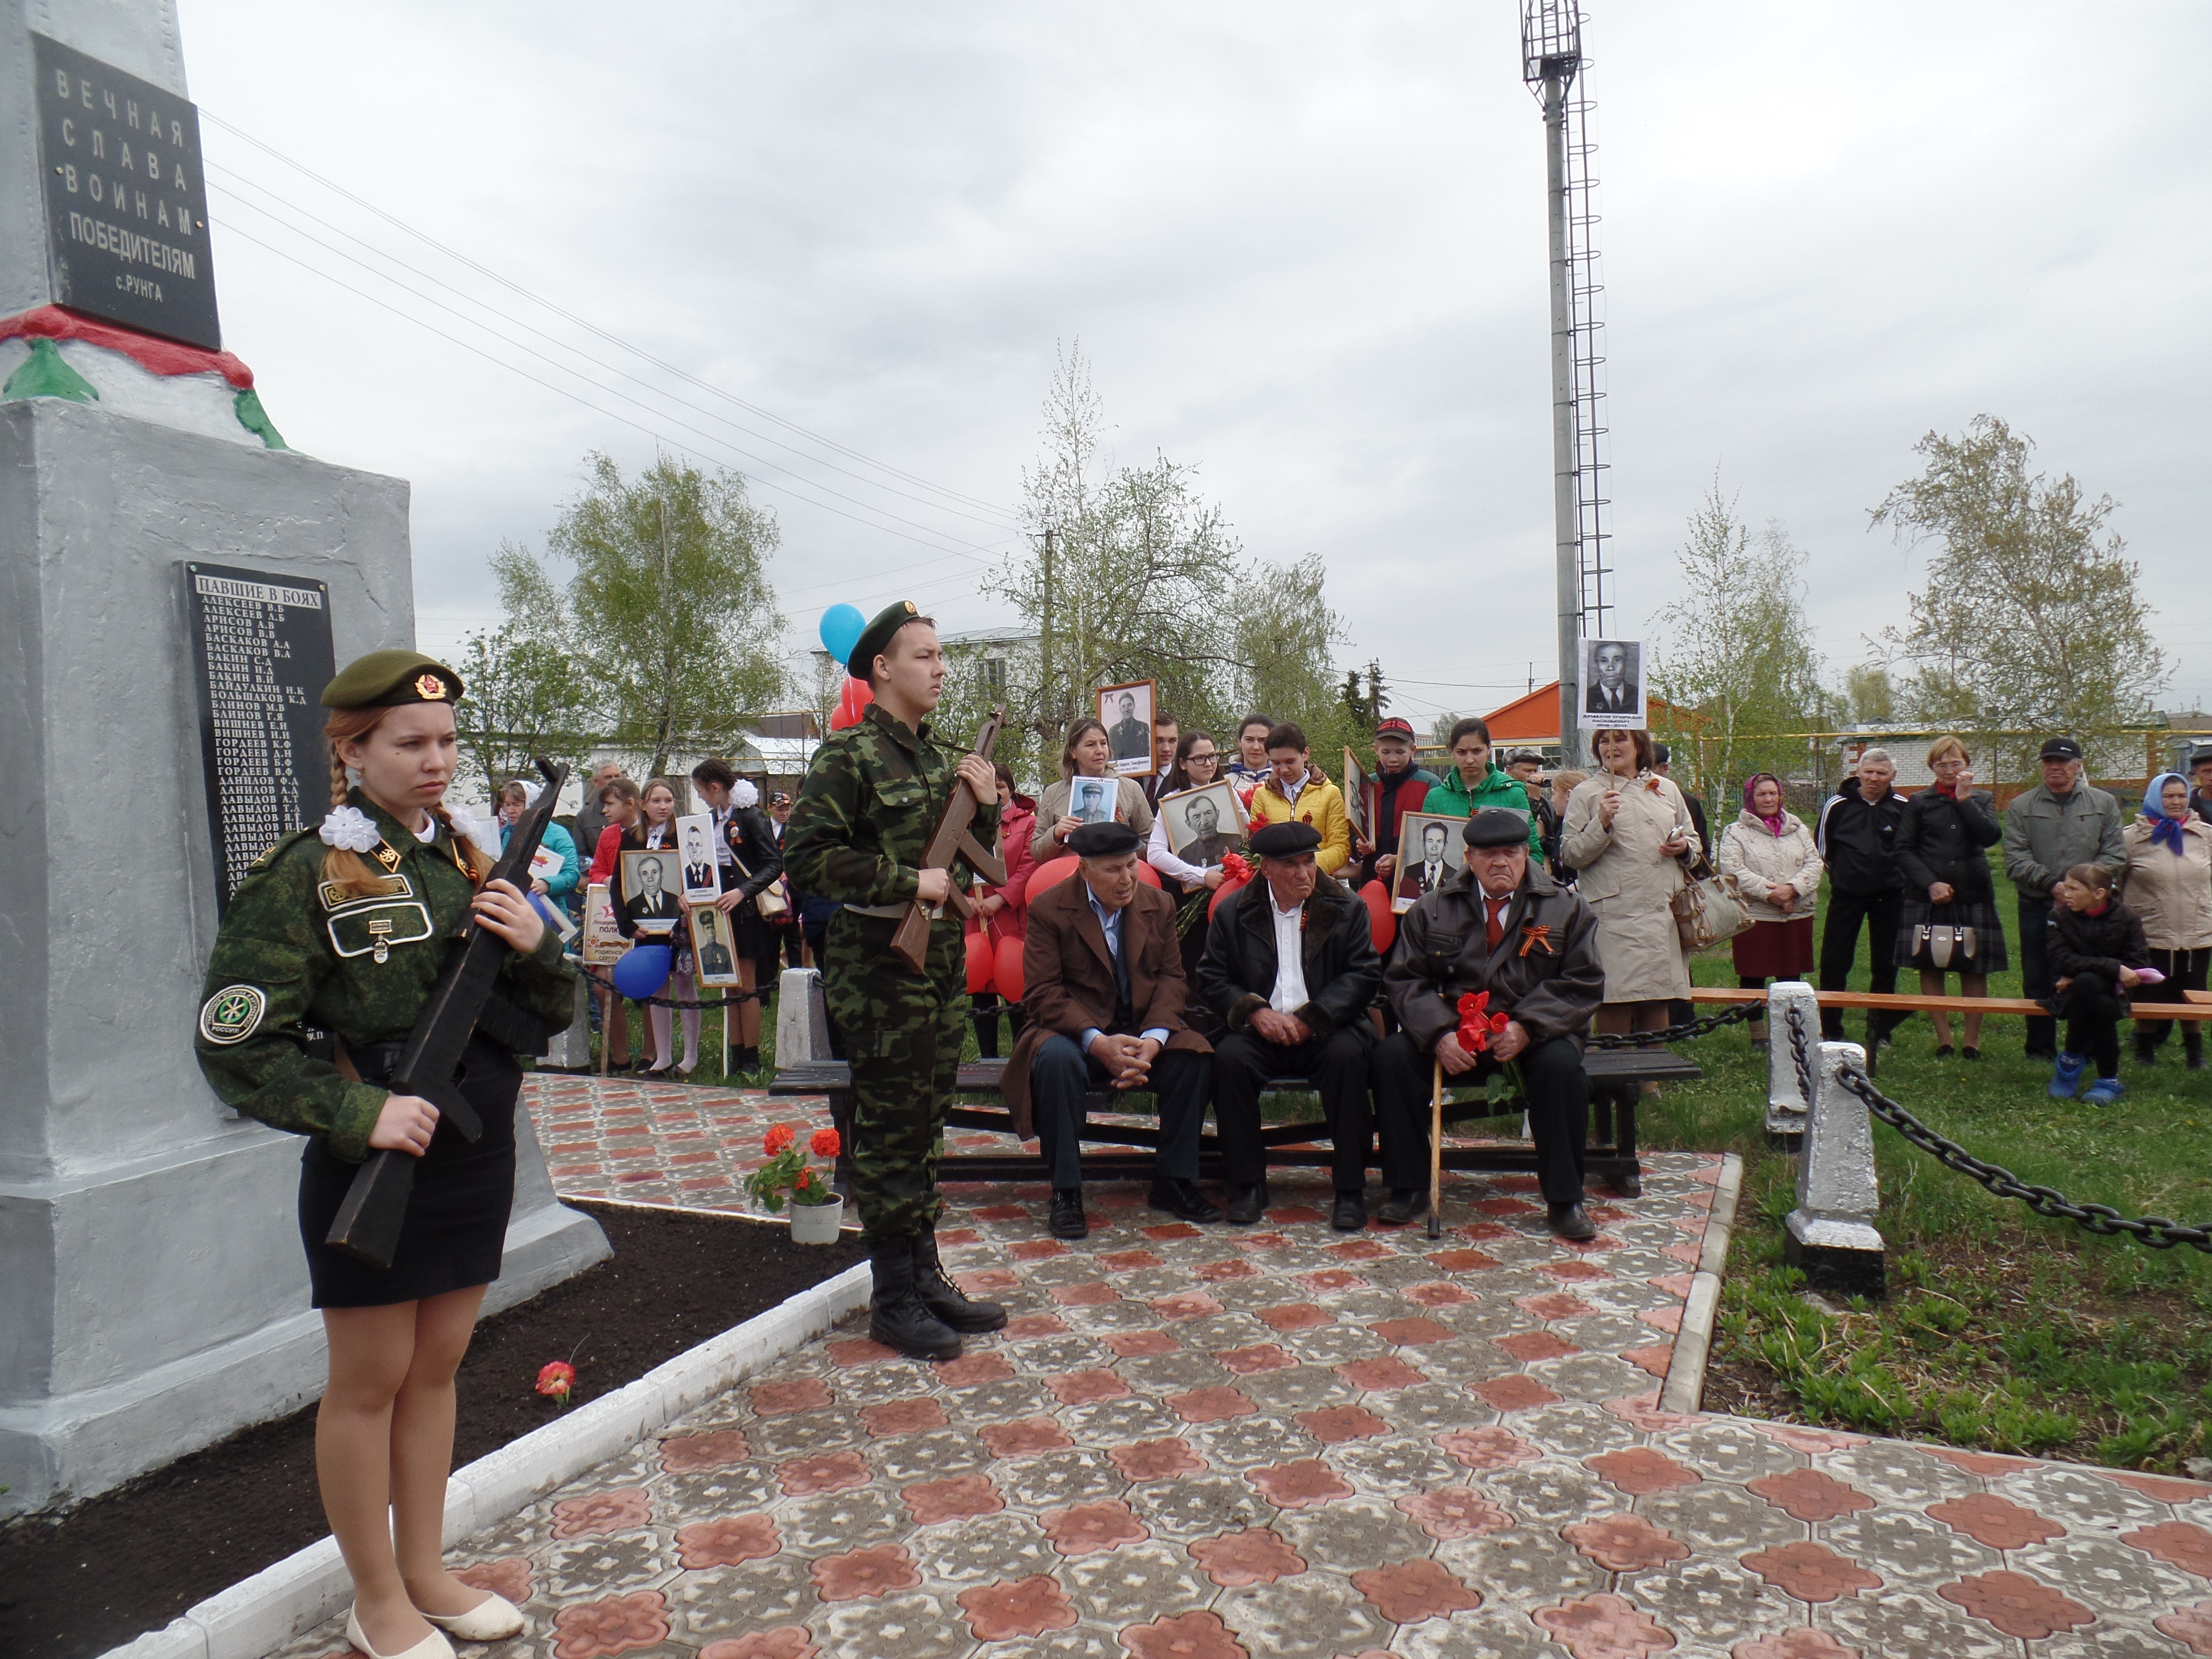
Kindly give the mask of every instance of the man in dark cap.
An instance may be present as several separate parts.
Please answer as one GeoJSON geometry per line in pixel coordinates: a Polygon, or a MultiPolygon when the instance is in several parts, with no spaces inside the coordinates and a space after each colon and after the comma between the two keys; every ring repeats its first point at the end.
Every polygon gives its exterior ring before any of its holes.
{"type": "Polygon", "coordinates": [[[1001,1086],[1018,1137],[1039,1139],[1052,1189],[1048,1226],[1057,1238],[1082,1238],[1088,1230],[1082,1205],[1079,1148],[1088,1091],[1100,1087],[1153,1093],[1161,1124],[1151,1206],[1195,1223],[1220,1221],[1223,1213],[1195,1186],[1211,1069],[1211,1047],[1185,1023],[1186,984],[1172,900],[1139,877],[1140,837],[1128,825],[1110,823],[1081,825],[1066,840],[1080,861],[1075,872],[1030,897],[1024,951],[1025,1025],[1010,1055],[1001,1086]]]}
{"type": "Polygon", "coordinates": [[[2192,746],[2187,763],[2192,786],[2190,805],[2192,810],[2209,822],[2212,822],[2212,744],[2199,744],[2192,746]]]}
{"type": "Polygon", "coordinates": [[[1517,812],[1492,808],[1476,812],[1465,825],[1466,866],[1404,915],[1383,986],[1402,1029],[1376,1045],[1371,1067],[1388,1199],[1376,1218],[1397,1225],[1426,1212],[1432,1064],[1440,1062],[1447,1082],[1477,1082],[1507,1062],[1518,1063],[1550,1227],[1563,1238],[1589,1239],[1597,1231],[1581,1206],[1589,1087],[1583,1060],[1583,1034],[1604,996],[1604,971],[1596,954],[1596,920],[1582,901],[1527,858],[1527,822],[1517,812]],[[1460,998],[1487,991],[1486,1015],[1507,1017],[1504,1028],[1486,1032],[1487,1048],[1472,1052],[1461,1040],[1460,998]]]}
{"type": "MultiPolygon", "coordinates": [[[[2069,866],[2092,862],[2117,873],[2125,868],[2124,815],[2113,795],[2083,781],[2084,751],[2078,741],[2063,736],[2049,738],[2040,748],[2041,783],[2014,798],[2005,810],[2002,853],[2006,872],[2016,887],[2023,994],[2042,1002],[2055,995],[2055,976],[2047,960],[2046,940],[2052,904],[2069,866]]],[[[2029,1058],[2057,1060],[2057,1020],[2045,1014],[2027,1019],[2026,1054],[2029,1058]]]]}
{"type": "Polygon", "coordinates": [[[969,1300],[942,1270],[934,1229],[942,1207],[936,1161],[968,1024],[963,927],[957,917],[939,909],[931,924],[924,974],[915,975],[890,945],[914,901],[941,908],[956,878],[951,871],[922,868],[928,843],[960,783],[974,794],[975,840],[988,846],[996,836],[996,781],[988,763],[936,743],[927,719],[940,702],[946,664],[933,622],[906,600],[881,611],[862,633],[846,668],[871,684],[874,699],[858,724],[825,738],[814,756],[784,839],[785,864],[797,889],[839,904],[829,922],[820,961],[828,1010],[852,1069],[854,1195],[874,1268],[871,1336],[913,1358],[951,1358],[960,1352],[960,1334],[996,1330],[1006,1322],[1002,1307],[969,1300]]]}
{"type": "Polygon", "coordinates": [[[1365,1226],[1364,1177],[1372,1136],[1366,1073],[1376,1033],[1369,1014],[1382,979],[1366,906],[1334,878],[1319,872],[1314,855],[1321,834],[1310,825],[1294,822],[1264,824],[1250,838],[1260,878],[1228,895],[1213,915],[1198,972],[1201,994],[1229,1028],[1214,1048],[1213,1091],[1231,1222],[1257,1222],[1268,1206],[1259,1109],[1260,1094],[1269,1083],[1289,1075],[1310,1079],[1317,1085],[1333,1141],[1335,1202],[1331,1225],[1348,1232],[1365,1226]]]}

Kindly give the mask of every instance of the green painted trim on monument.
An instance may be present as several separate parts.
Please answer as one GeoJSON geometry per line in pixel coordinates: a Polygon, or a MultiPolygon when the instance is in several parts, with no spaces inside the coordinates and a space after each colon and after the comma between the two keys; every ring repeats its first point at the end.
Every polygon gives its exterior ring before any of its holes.
{"type": "Polygon", "coordinates": [[[234,410],[241,425],[263,441],[266,449],[288,451],[289,447],[266,414],[255,390],[247,388],[237,392],[234,400],[234,410]]]}
{"type": "Polygon", "coordinates": [[[99,392],[63,359],[53,340],[37,337],[28,341],[29,355],[0,388],[0,401],[51,397],[83,403],[99,401],[99,392]]]}

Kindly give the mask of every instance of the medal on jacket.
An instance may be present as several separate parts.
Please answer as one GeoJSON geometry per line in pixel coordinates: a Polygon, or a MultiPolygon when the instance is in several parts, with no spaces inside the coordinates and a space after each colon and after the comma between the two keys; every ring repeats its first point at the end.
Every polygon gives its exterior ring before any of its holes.
{"type": "Polygon", "coordinates": [[[394,922],[388,917],[374,917],[366,921],[366,930],[374,941],[371,960],[379,964],[386,963],[389,960],[390,950],[387,936],[393,931],[394,922]]]}

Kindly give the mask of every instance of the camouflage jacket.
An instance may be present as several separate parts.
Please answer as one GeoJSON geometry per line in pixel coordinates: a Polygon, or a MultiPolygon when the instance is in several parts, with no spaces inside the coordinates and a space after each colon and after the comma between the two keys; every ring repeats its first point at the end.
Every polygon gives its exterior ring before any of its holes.
{"type": "MultiPolygon", "coordinates": [[[[957,762],[965,750],[940,748],[926,721],[917,732],[872,703],[859,723],[824,739],[817,748],[783,837],[785,868],[794,887],[802,892],[862,907],[909,902],[918,894],[918,871],[956,786],[957,762]]],[[[976,841],[988,847],[997,831],[996,800],[980,805],[974,825],[976,841]]]]}
{"type": "MultiPolygon", "coordinates": [[[[228,904],[209,966],[195,1045],[203,1073],[226,1103],[274,1128],[325,1136],[333,1153],[360,1162],[388,1091],[346,1079],[331,1062],[309,1053],[309,1028],[336,1035],[354,1048],[405,1039],[444,968],[447,939],[465,921],[474,889],[459,866],[449,831],[441,826],[433,843],[422,842],[356,789],[350,802],[370,817],[400,860],[377,896],[354,898],[325,889],[320,869],[325,848],[313,829],[299,832],[264,852],[228,904]]],[[[502,968],[499,992],[525,1012],[564,1025],[573,1013],[574,974],[550,927],[537,951],[510,954],[502,968]]]]}

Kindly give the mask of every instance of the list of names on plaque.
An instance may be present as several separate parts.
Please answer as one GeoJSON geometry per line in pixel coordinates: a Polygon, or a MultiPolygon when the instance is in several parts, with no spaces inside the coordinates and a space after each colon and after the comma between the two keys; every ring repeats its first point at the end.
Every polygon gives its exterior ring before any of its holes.
{"type": "Polygon", "coordinates": [[[336,674],[326,589],[321,582],[194,562],[185,565],[187,614],[193,647],[206,792],[219,903],[226,905],[258,855],[285,835],[319,818],[328,808],[328,772],[321,732],[320,691],[336,674]]]}

